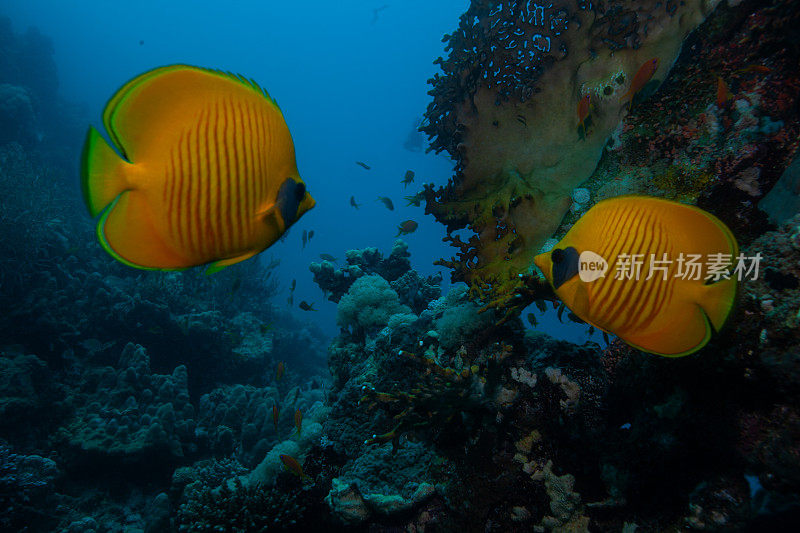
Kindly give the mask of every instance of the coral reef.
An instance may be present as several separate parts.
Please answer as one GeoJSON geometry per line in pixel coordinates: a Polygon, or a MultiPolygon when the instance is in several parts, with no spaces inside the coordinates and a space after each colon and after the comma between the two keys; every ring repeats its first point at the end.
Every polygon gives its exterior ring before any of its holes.
{"type": "Polygon", "coordinates": [[[337,303],[358,278],[368,275],[379,275],[392,285],[396,292],[404,294],[404,303],[415,308],[428,296],[427,291],[435,290],[438,283],[433,277],[423,280],[410,267],[408,245],[398,238],[394,243],[389,256],[385,258],[377,248],[368,248],[361,250],[348,250],[346,254],[346,265],[341,268],[335,268],[332,262],[311,263],[309,267],[313,275],[314,282],[321,288],[330,301],[337,303]]]}
{"type": "Polygon", "coordinates": [[[443,190],[426,189],[429,210],[452,231],[468,226],[478,234],[466,242],[450,237],[462,252],[452,263],[457,282],[443,295],[438,276],[423,277],[411,268],[408,246],[398,239],[387,256],[374,248],[349,251],[343,267],[324,260],[309,267],[319,287],[338,307],[339,334],[331,341],[271,301],[280,289],[274,261],[250,261],[217,274],[141,272],[120,266],[101,252],[71,184],[69,165],[56,163],[68,144],[47,144],[71,125],[58,98],[51,47],[36,31],[16,36],[0,18],[0,137],[0,303],[5,311],[0,320],[0,530],[109,531],[575,531],[782,530],[800,515],[800,219],[762,199],[774,189],[785,207],[797,201],[794,170],[785,170],[797,156],[800,47],[796,38],[800,10],[790,2],[745,0],[720,4],[693,35],[685,37],[717,2],[562,2],[546,7],[527,3],[474,0],[448,44],[451,52],[435,80],[426,128],[436,150],[446,150],[459,161],[457,177],[443,190]],[[599,199],[632,192],[664,196],[699,205],[719,215],[733,229],[746,256],[761,255],[759,275],[745,281],[727,324],[700,353],[678,359],[652,357],[613,339],[606,344],[566,342],[524,327],[516,310],[548,298],[526,262],[547,237],[560,235],[599,199]],[[662,66],[629,105],[620,101],[641,63],[658,56],[662,66]],[[585,94],[593,102],[581,126],[575,108],[585,94]],[[48,117],[56,117],[42,139],[37,134],[48,117]],[[729,90],[715,98],[719,77],[729,90]]]}
{"type": "MultiPolygon", "coordinates": [[[[98,246],[78,196],[71,193],[66,167],[57,165],[58,155],[35,153],[17,142],[0,145],[0,186],[5,199],[0,206],[0,284],[0,302],[6,310],[0,323],[0,434],[5,442],[0,453],[2,528],[71,531],[169,531],[174,529],[183,495],[177,488],[167,493],[168,481],[176,470],[194,468],[195,463],[229,457],[242,467],[227,478],[231,483],[271,457],[266,483],[272,484],[282,464],[268,453],[284,442],[294,443],[293,453],[301,458],[318,440],[324,415],[322,387],[326,373],[324,337],[318,327],[304,324],[270,301],[279,289],[274,263],[251,262],[210,277],[198,272],[168,273],[132,271],[109,261],[98,246]],[[296,436],[291,414],[298,408],[307,413],[302,435],[296,436]],[[275,367],[282,360],[287,368],[281,380],[276,380],[275,367]],[[281,409],[277,425],[272,418],[273,404],[281,409]]],[[[326,491],[304,500],[303,507],[321,506],[326,491]]]]}
{"type": "Polygon", "coordinates": [[[30,27],[23,33],[16,33],[8,17],[0,15],[0,145],[11,142],[19,143],[28,148],[39,148],[41,156],[67,168],[74,163],[74,154],[79,152],[87,115],[85,109],[63,101],[58,94],[58,77],[52,42],[34,27],[30,27]]]}
{"type": "Polygon", "coordinates": [[[341,299],[337,308],[337,323],[343,327],[352,327],[360,333],[374,332],[388,324],[391,316],[401,314],[409,314],[411,309],[400,304],[398,294],[390,287],[389,282],[379,275],[367,275],[359,278],[353,283],[348,291],[341,299]]]}
{"type": "MultiPolygon", "coordinates": [[[[635,107],[615,134],[594,174],[586,183],[594,201],[621,194],[642,193],[696,204],[720,217],[733,231],[740,243],[747,243],[768,229],[767,219],[757,206],[778,180],[797,153],[800,121],[795,103],[800,93],[800,75],[795,66],[800,56],[791,30],[800,20],[800,14],[782,2],[745,1],[732,8],[722,4],[691,38],[660,90],[643,105],[635,107]],[[715,96],[717,78],[725,80],[729,90],[726,101],[718,103],[715,96]]],[[[578,216],[567,216],[557,234],[562,235],[578,216]]]]}
{"type": "Polygon", "coordinates": [[[345,464],[340,471],[340,475],[332,480],[332,489],[325,499],[335,515],[344,522],[350,524],[363,523],[375,514],[382,516],[388,516],[410,510],[435,494],[436,490],[435,486],[420,479],[426,479],[438,458],[422,443],[408,443],[396,452],[390,444],[370,448],[366,452],[345,464]]]}
{"type": "Polygon", "coordinates": [[[35,137],[35,128],[36,120],[30,96],[25,88],[7,84],[0,84],[0,133],[0,144],[4,144],[13,140],[17,140],[29,144],[35,137]]]}
{"type": "Polygon", "coordinates": [[[766,213],[772,223],[777,224],[781,224],[785,222],[800,211],[800,175],[800,153],[794,157],[794,158],[769,193],[758,204],[759,208],[766,213]]]}
{"type": "Polygon", "coordinates": [[[358,334],[346,327],[331,346],[331,412],[324,426],[322,446],[338,458],[329,468],[330,488],[325,501],[340,524],[366,524],[409,528],[421,522],[457,529],[562,531],[700,529],[742,529],[748,524],[779,524],[797,510],[797,466],[796,357],[798,298],[800,223],[798,219],[750,244],[745,253],[761,252],[768,267],[763,279],[744,283],[744,298],[731,320],[729,333],[717,337],[699,356],[677,360],[648,357],[615,340],[605,350],[590,342],[580,346],[531,331],[523,335],[518,318],[498,326],[470,300],[466,287],[454,287],[445,297],[430,301],[424,311],[391,316],[387,326],[358,334]]]}
{"type": "Polygon", "coordinates": [[[194,433],[194,410],[189,400],[186,366],[177,367],[171,375],[155,375],[151,373],[149,358],[142,347],[130,343],[122,351],[116,369],[109,367],[98,369],[86,376],[80,391],[72,396],[71,401],[77,405],[74,421],[66,424],[58,438],[63,438],[67,447],[86,458],[75,458],[70,461],[75,468],[84,469],[90,464],[95,468],[116,457],[133,465],[146,461],[152,463],[152,472],[158,472],[158,465],[165,461],[164,456],[181,458],[189,451],[183,449],[194,433]]]}
{"type": "Polygon", "coordinates": [[[426,188],[426,213],[432,214],[451,231],[467,227],[476,234],[465,241],[451,235],[446,239],[459,249],[458,256],[441,263],[453,269],[453,277],[481,290],[494,305],[508,305],[519,282],[518,274],[528,272],[533,256],[554,232],[569,209],[572,190],[590,177],[624,111],[643,87],[633,87],[641,66],[656,57],[659,61],[653,85],[664,79],[687,37],[716,5],[716,0],[680,2],[593,2],[561,1],[543,7],[515,1],[501,2],[473,1],[454,33],[445,36],[449,58],[436,60],[444,72],[431,80],[433,100],[426,113],[427,125],[422,129],[429,135],[434,151],[446,150],[457,162],[457,173],[444,189],[426,188]],[[591,127],[581,137],[575,107],[587,95],[591,102],[591,127]]]}
{"type": "Polygon", "coordinates": [[[197,490],[194,496],[181,506],[178,516],[178,530],[182,532],[193,532],[222,530],[240,533],[251,531],[296,531],[306,510],[294,490],[267,489],[257,485],[244,487],[238,479],[232,489],[223,484],[218,491],[206,490],[197,490]]]}
{"type": "Polygon", "coordinates": [[[55,481],[61,474],[55,462],[51,459],[35,455],[23,455],[14,453],[8,445],[0,441],[0,527],[8,531],[21,531],[27,528],[48,529],[56,523],[52,511],[46,504],[52,505],[55,500],[55,481]]]}

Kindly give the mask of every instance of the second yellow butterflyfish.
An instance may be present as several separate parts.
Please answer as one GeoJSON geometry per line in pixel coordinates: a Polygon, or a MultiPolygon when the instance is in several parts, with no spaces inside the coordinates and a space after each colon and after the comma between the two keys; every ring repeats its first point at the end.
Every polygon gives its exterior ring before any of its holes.
{"type": "Polygon", "coordinates": [[[709,340],[713,332],[721,328],[731,311],[737,290],[737,281],[732,272],[738,253],[737,241],[725,224],[711,214],[696,207],[658,198],[639,196],[623,196],[599,202],[581,217],[552,251],[540,254],[534,260],[552,286],[557,296],[581,319],[598,328],[616,335],[629,344],[644,351],[671,357],[688,355],[702,348],[709,340]]]}
{"type": "Polygon", "coordinates": [[[81,176],[83,197],[92,216],[102,215],[96,228],[99,241],[110,255],[129,266],[150,269],[176,270],[210,263],[209,272],[250,258],[270,246],[315,203],[298,173],[293,140],[282,114],[274,100],[254,82],[237,75],[185,65],[172,65],[151,70],[129,81],[110,99],[102,115],[113,149],[93,126],[89,128],[82,155],[81,176]]]}

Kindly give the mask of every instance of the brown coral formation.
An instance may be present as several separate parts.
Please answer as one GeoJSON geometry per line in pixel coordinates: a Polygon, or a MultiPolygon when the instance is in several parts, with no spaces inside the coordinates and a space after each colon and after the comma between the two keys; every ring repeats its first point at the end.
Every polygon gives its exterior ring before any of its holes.
{"type": "Polygon", "coordinates": [[[427,124],[423,129],[431,138],[431,149],[448,152],[458,163],[456,175],[445,188],[426,190],[427,210],[451,231],[468,227],[476,234],[466,242],[455,236],[447,239],[460,250],[457,257],[441,263],[454,269],[453,278],[466,281],[482,295],[489,288],[496,304],[506,304],[520,283],[518,274],[528,271],[533,256],[556,229],[570,205],[570,192],[592,174],[606,143],[629,104],[622,99],[642,63],[658,57],[661,65],[653,80],[661,80],[680,51],[682,42],[716,5],[718,0],[583,3],[572,0],[557,1],[550,7],[534,6],[526,2],[474,0],[454,34],[446,36],[450,53],[446,60],[438,60],[445,74],[432,78],[434,100],[427,109],[427,124]],[[577,103],[588,94],[593,102],[587,128],[578,127],[577,103]]]}

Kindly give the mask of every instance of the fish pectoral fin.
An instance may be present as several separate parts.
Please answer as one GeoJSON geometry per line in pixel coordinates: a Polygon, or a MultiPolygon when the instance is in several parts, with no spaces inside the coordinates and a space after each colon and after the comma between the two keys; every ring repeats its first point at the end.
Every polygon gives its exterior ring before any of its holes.
{"type": "Polygon", "coordinates": [[[230,258],[219,260],[209,264],[209,265],[205,272],[207,276],[220,271],[226,267],[248,259],[256,255],[259,251],[249,251],[241,255],[230,258]]]}
{"type": "Polygon", "coordinates": [[[285,224],[281,215],[278,203],[275,203],[261,210],[256,213],[256,217],[269,227],[269,228],[274,229],[278,236],[285,232],[286,228],[285,224]]]}

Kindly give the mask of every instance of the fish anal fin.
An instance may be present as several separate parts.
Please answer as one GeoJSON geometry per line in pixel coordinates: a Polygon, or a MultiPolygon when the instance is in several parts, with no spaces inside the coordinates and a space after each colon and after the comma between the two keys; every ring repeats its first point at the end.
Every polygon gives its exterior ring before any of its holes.
{"type": "Polygon", "coordinates": [[[109,254],[126,265],[143,269],[180,270],[192,266],[192,262],[187,258],[181,256],[168,246],[154,224],[154,217],[143,191],[126,191],[119,195],[103,214],[97,224],[97,234],[101,244],[109,254]]]}
{"type": "Polygon", "coordinates": [[[219,260],[209,264],[209,265],[205,272],[208,275],[213,274],[229,266],[246,260],[256,255],[260,251],[252,250],[237,256],[225,259],[219,260]]]}
{"type": "Polygon", "coordinates": [[[639,350],[667,357],[682,357],[695,352],[707,344],[711,337],[713,330],[708,316],[700,306],[687,301],[689,308],[674,312],[667,317],[663,318],[651,327],[640,331],[618,333],[618,336],[626,342],[639,350]],[[679,335],[674,334],[679,331],[679,335]]]}

